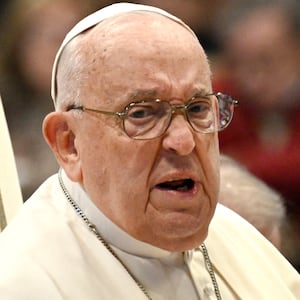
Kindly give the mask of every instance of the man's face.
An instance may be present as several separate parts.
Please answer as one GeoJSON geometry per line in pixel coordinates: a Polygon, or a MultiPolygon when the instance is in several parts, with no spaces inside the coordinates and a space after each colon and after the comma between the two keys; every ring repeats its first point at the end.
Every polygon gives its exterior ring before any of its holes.
{"type": "MultiPolygon", "coordinates": [[[[162,137],[150,140],[133,140],[124,133],[116,117],[85,112],[78,121],[75,143],[81,159],[83,186],[97,207],[116,224],[135,238],[168,250],[180,251],[194,247],[205,239],[210,221],[213,215],[217,201],[219,181],[218,143],[217,134],[203,134],[194,132],[182,114],[175,114],[167,131],[162,137]]],[[[87,107],[101,110],[122,111],[128,103],[150,99],[164,99],[173,104],[182,104],[197,94],[208,94],[211,90],[210,73],[208,64],[203,51],[194,37],[186,28],[159,15],[144,13],[136,13],[129,15],[124,15],[104,22],[89,33],[89,39],[93,39],[93,45],[89,48],[94,54],[89,55],[90,65],[87,73],[88,91],[82,102],[87,107]]]]}

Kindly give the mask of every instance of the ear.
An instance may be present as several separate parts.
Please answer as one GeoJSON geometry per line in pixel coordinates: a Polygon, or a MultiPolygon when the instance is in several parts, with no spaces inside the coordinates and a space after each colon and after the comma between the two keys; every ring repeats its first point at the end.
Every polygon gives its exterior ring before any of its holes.
{"type": "Polygon", "coordinates": [[[62,112],[52,112],[45,117],[43,124],[43,133],[46,140],[48,144],[52,150],[59,164],[65,171],[70,179],[77,182],[82,182],[82,175],[81,162],[79,153],[76,148],[76,137],[73,129],[72,128],[72,123],[70,117],[66,113],[62,112]]]}

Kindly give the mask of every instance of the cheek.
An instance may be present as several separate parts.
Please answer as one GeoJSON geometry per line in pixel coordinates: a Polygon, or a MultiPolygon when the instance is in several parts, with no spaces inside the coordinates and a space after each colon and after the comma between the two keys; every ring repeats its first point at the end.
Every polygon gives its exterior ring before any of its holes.
{"type": "Polygon", "coordinates": [[[106,179],[101,182],[105,185],[99,187],[99,194],[101,191],[101,198],[98,199],[99,203],[99,208],[114,222],[123,229],[131,234],[135,232],[137,227],[140,227],[144,223],[144,219],[149,197],[149,186],[148,182],[153,163],[152,157],[148,148],[142,148],[131,145],[124,146],[120,149],[112,148],[108,157],[111,157],[111,162],[105,163],[104,171],[106,179]]]}
{"type": "Polygon", "coordinates": [[[149,191],[148,180],[155,158],[155,151],[153,147],[142,141],[134,141],[122,136],[118,136],[116,132],[113,134],[112,130],[106,134],[96,138],[91,143],[90,139],[84,142],[89,142],[89,147],[82,147],[82,162],[84,185],[93,200],[100,209],[105,212],[120,225],[120,220],[116,219],[131,215],[132,218],[135,214],[141,215],[146,205],[149,191]]]}
{"type": "Polygon", "coordinates": [[[200,162],[202,166],[202,170],[203,174],[200,175],[205,179],[205,183],[206,191],[210,198],[212,203],[213,202],[217,201],[219,192],[220,176],[219,148],[218,139],[218,134],[205,134],[200,136],[201,138],[197,140],[197,145],[198,155],[200,162]]]}
{"type": "Polygon", "coordinates": [[[102,134],[99,128],[103,127],[103,123],[102,125],[97,122],[92,123],[92,121],[95,121],[93,117],[91,120],[91,116],[83,116],[83,119],[80,120],[80,132],[75,140],[76,149],[80,158],[82,171],[83,183],[84,188],[88,191],[90,191],[92,187],[94,191],[100,187],[105,188],[105,183],[107,176],[107,170],[111,161],[112,161],[113,150],[107,140],[105,134],[102,134]]]}

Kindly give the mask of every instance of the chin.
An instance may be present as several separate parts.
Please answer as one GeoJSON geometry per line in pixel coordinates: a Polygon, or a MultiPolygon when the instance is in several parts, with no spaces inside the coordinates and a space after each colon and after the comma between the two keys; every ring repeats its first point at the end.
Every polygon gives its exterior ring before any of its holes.
{"type": "Polygon", "coordinates": [[[178,217],[178,218],[161,226],[156,232],[153,232],[153,239],[151,244],[169,251],[183,251],[192,249],[199,246],[206,239],[208,232],[208,227],[209,223],[205,224],[198,219],[192,218],[187,218],[183,219],[178,217]]]}
{"type": "Polygon", "coordinates": [[[154,245],[153,243],[153,245],[171,252],[181,252],[193,249],[197,247],[203,243],[207,236],[207,232],[205,233],[201,233],[197,235],[183,237],[171,238],[167,238],[165,239],[161,238],[160,240],[156,240],[154,245]]]}

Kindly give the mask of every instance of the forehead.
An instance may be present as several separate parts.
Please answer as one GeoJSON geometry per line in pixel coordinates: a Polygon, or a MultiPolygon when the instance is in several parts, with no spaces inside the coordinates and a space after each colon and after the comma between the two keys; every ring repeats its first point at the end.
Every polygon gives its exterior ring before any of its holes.
{"type": "Polygon", "coordinates": [[[153,89],[155,85],[166,88],[180,81],[194,82],[196,78],[203,81],[207,84],[210,80],[210,73],[208,63],[203,50],[194,34],[183,25],[158,14],[147,12],[132,12],[108,19],[99,24],[80,38],[80,42],[85,51],[84,59],[85,73],[85,79],[89,81],[89,90],[98,96],[112,94],[118,98],[122,95],[133,94],[135,89],[153,89]],[[91,88],[92,82],[95,88],[91,88]]]}

